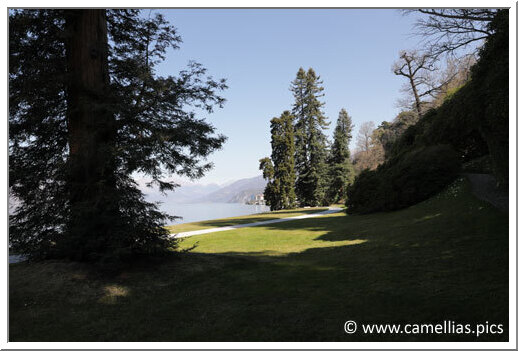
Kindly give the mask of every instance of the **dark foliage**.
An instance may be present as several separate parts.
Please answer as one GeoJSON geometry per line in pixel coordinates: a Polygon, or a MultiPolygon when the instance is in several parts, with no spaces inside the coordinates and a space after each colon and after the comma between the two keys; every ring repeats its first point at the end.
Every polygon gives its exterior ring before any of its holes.
{"type": "Polygon", "coordinates": [[[493,173],[493,168],[491,159],[488,154],[487,155],[477,158],[465,163],[463,163],[462,167],[462,171],[468,173],[491,174],[493,173]]]}
{"type": "Polygon", "coordinates": [[[408,152],[417,147],[421,147],[439,144],[446,144],[450,145],[458,152],[462,162],[467,162],[472,159],[487,154],[487,145],[482,136],[476,121],[483,118],[482,114],[479,110],[471,108],[466,108],[469,102],[472,85],[467,85],[462,88],[450,99],[446,101],[437,109],[429,110],[416,124],[411,126],[398,138],[394,142],[391,149],[390,156],[396,156],[408,152]]]}
{"type": "Polygon", "coordinates": [[[341,202],[345,200],[346,192],[347,187],[354,181],[354,170],[351,159],[351,154],[349,148],[349,144],[352,138],[352,131],[353,127],[352,120],[345,109],[341,109],[337,121],[333,136],[333,142],[328,160],[328,183],[325,200],[325,204],[331,204],[341,202]]]}
{"type": "Polygon", "coordinates": [[[263,177],[267,179],[267,183],[264,194],[266,204],[269,205],[272,211],[286,209],[294,208],[296,203],[295,186],[295,153],[293,115],[288,111],[284,111],[280,117],[272,118],[270,123],[271,137],[271,145],[272,151],[271,158],[264,158],[260,160],[260,168],[263,172],[263,177]]]}
{"type": "Polygon", "coordinates": [[[435,194],[456,178],[460,169],[459,157],[451,147],[444,145],[436,145],[411,151],[380,166],[375,171],[367,170],[362,172],[348,191],[347,203],[347,213],[369,213],[379,211],[388,211],[403,208],[420,202],[435,194]]]}
{"type": "Polygon", "coordinates": [[[30,257],[66,257],[79,260],[118,261],[133,254],[154,253],[174,247],[175,242],[161,225],[171,216],[160,212],[155,204],[147,202],[132,177],[135,173],[148,175],[161,190],[171,190],[177,185],[163,178],[174,173],[194,178],[202,176],[211,166],[204,158],[220,147],[226,138],[215,134],[215,128],[198,115],[203,112],[208,113],[225,102],[216,92],[226,88],[225,82],[206,77],[204,68],[195,62],[176,76],[159,77],[155,72],[156,65],[164,60],[167,48],[177,48],[181,40],[175,29],[160,15],[142,17],[139,10],[12,10],[9,15],[9,177],[10,195],[21,203],[10,219],[10,243],[15,250],[30,257]],[[81,72],[81,66],[71,55],[81,44],[77,37],[78,21],[86,15],[97,18],[107,49],[101,46],[90,48],[86,60],[104,60],[106,78],[102,89],[74,88],[74,74],[81,72]],[[83,113],[81,119],[77,118],[79,112],[83,113]]]}
{"type": "Polygon", "coordinates": [[[388,122],[384,121],[376,130],[377,134],[382,145],[385,153],[385,158],[390,158],[394,144],[408,128],[416,123],[420,119],[417,113],[413,111],[401,111],[392,122],[388,122]]]}
{"type": "Polygon", "coordinates": [[[487,41],[480,53],[480,60],[473,70],[473,84],[478,88],[473,97],[473,102],[479,102],[474,108],[479,108],[484,115],[478,122],[479,129],[487,145],[492,161],[495,174],[502,188],[507,188],[509,180],[509,81],[509,10],[499,10],[494,20],[490,23],[489,27],[494,33],[487,41]]]}
{"type": "Polygon", "coordinates": [[[328,141],[323,131],[328,127],[329,123],[322,110],[324,103],[320,100],[324,95],[322,81],[313,69],[309,68],[307,72],[301,67],[297,73],[296,78],[292,83],[291,88],[295,101],[293,105],[292,113],[295,117],[295,168],[297,175],[295,190],[298,202],[303,206],[318,206],[323,203],[325,196],[326,181],[325,177],[326,171],[326,159],[328,151],[328,141]]]}

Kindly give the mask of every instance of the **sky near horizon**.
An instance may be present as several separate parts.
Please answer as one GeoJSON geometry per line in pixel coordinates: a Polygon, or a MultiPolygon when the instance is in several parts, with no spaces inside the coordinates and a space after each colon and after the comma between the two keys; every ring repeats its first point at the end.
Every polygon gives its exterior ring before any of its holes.
{"type": "MultiPolygon", "coordinates": [[[[176,27],[183,41],[179,50],[169,50],[165,61],[157,69],[159,75],[175,75],[192,60],[202,63],[213,78],[226,78],[229,88],[222,93],[227,100],[223,109],[217,109],[211,114],[198,114],[216,127],[219,132],[229,137],[223,147],[208,158],[215,167],[195,183],[222,183],[260,175],[258,159],[270,155],[269,120],[292,108],[293,100],[289,87],[299,68],[313,68],[323,81],[325,105],[323,109],[331,124],[326,133],[330,138],[340,109],[346,108],[356,127],[352,132],[355,136],[361,122],[372,121],[377,125],[386,120],[391,121],[399,111],[395,101],[401,97],[400,88],[405,81],[391,72],[391,67],[401,49],[414,49],[421,39],[411,34],[415,16],[403,16],[398,10],[322,9],[169,9],[160,11],[176,27]]],[[[356,145],[353,138],[351,149],[356,145]]]]}

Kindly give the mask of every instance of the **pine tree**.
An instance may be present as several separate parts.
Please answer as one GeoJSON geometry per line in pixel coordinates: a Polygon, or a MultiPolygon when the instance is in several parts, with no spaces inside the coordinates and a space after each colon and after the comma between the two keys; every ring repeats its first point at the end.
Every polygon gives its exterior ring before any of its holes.
{"type": "Polygon", "coordinates": [[[333,137],[334,138],[328,163],[329,167],[329,183],[326,198],[328,203],[337,203],[345,200],[346,192],[347,187],[354,181],[354,171],[351,159],[351,154],[349,148],[349,144],[352,138],[352,132],[353,126],[351,118],[345,109],[341,109],[339,113],[338,118],[333,137]]]}
{"type": "Polygon", "coordinates": [[[321,109],[324,104],[319,100],[323,95],[322,81],[311,67],[307,72],[300,68],[295,79],[290,87],[295,99],[292,112],[295,117],[295,166],[297,177],[295,189],[299,203],[304,206],[317,206],[323,203],[325,196],[325,178],[327,147],[327,140],[323,131],[329,124],[321,109]]]}
{"type": "Polygon", "coordinates": [[[304,182],[305,180],[305,176],[308,172],[307,168],[309,157],[308,158],[307,141],[306,94],[306,73],[302,67],[298,71],[295,79],[291,84],[291,90],[294,96],[295,100],[293,107],[292,112],[295,117],[295,168],[297,177],[296,179],[295,190],[298,202],[301,205],[307,204],[307,200],[310,196],[304,182]]]}
{"type": "Polygon", "coordinates": [[[174,173],[194,178],[202,176],[212,165],[202,161],[212,152],[221,147],[226,137],[216,135],[213,127],[193,112],[201,107],[208,113],[225,102],[216,92],[226,88],[225,82],[205,77],[205,68],[194,62],[176,77],[161,77],[156,75],[155,68],[164,59],[167,48],[177,48],[181,40],[175,29],[160,15],[142,17],[139,10],[93,10],[12,10],[9,15],[9,128],[10,194],[21,203],[10,219],[10,242],[15,250],[31,257],[58,256],[81,260],[118,260],[127,255],[160,251],[175,245],[162,225],[170,216],[159,211],[156,204],[146,202],[132,177],[136,172],[149,175],[160,190],[172,190],[177,184],[163,179],[174,173]]]}
{"type": "Polygon", "coordinates": [[[296,203],[296,199],[294,187],[295,183],[294,140],[294,129],[293,122],[294,118],[289,111],[284,111],[280,117],[271,119],[271,143],[272,153],[271,158],[264,158],[260,160],[260,169],[263,170],[263,176],[267,181],[267,185],[265,191],[265,200],[272,210],[276,210],[294,208],[296,203]]]}

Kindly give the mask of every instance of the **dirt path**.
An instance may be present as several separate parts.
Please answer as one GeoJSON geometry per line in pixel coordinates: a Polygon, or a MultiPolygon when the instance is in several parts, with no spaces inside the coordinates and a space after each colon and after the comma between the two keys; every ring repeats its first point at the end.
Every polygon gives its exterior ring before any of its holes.
{"type": "Polygon", "coordinates": [[[478,198],[484,201],[488,202],[499,209],[504,212],[509,212],[509,196],[508,192],[501,190],[497,188],[497,183],[495,177],[489,174],[466,173],[465,176],[470,180],[473,194],[478,198]]]}

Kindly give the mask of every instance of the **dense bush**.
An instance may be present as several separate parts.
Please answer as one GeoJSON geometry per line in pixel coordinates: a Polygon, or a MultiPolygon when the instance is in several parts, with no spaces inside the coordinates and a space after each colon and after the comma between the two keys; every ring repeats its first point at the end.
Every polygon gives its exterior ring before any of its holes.
{"type": "Polygon", "coordinates": [[[477,122],[482,135],[487,144],[493,165],[494,173],[499,182],[504,188],[508,186],[509,168],[509,10],[500,10],[490,26],[494,33],[490,36],[480,52],[480,59],[473,69],[473,81],[476,85],[477,94],[473,96],[473,102],[478,101],[476,107],[480,109],[482,116],[477,122]]]}
{"type": "Polygon", "coordinates": [[[488,145],[481,132],[480,127],[480,121],[484,119],[484,111],[475,105],[474,98],[474,92],[475,88],[471,81],[455,93],[452,98],[447,100],[439,108],[430,110],[414,125],[408,128],[395,142],[393,148],[392,155],[397,156],[418,148],[441,144],[446,144],[452,146],[456,151],[463,162],[467,162],[488,154],[488,145]]]}
{"type": "Polygon", "coordinates": [[[367,213],[379,211],[387,211],[399,209],[412,205],[428,198],[441,190],[458,176],[460,168],[460,160],[458,154],[451,146],[443,145],[435,145],[408,152],[382,165],[373,171],[365,171],[360,174],[354,184],[348,190],[347,213],[367,213]]]}

